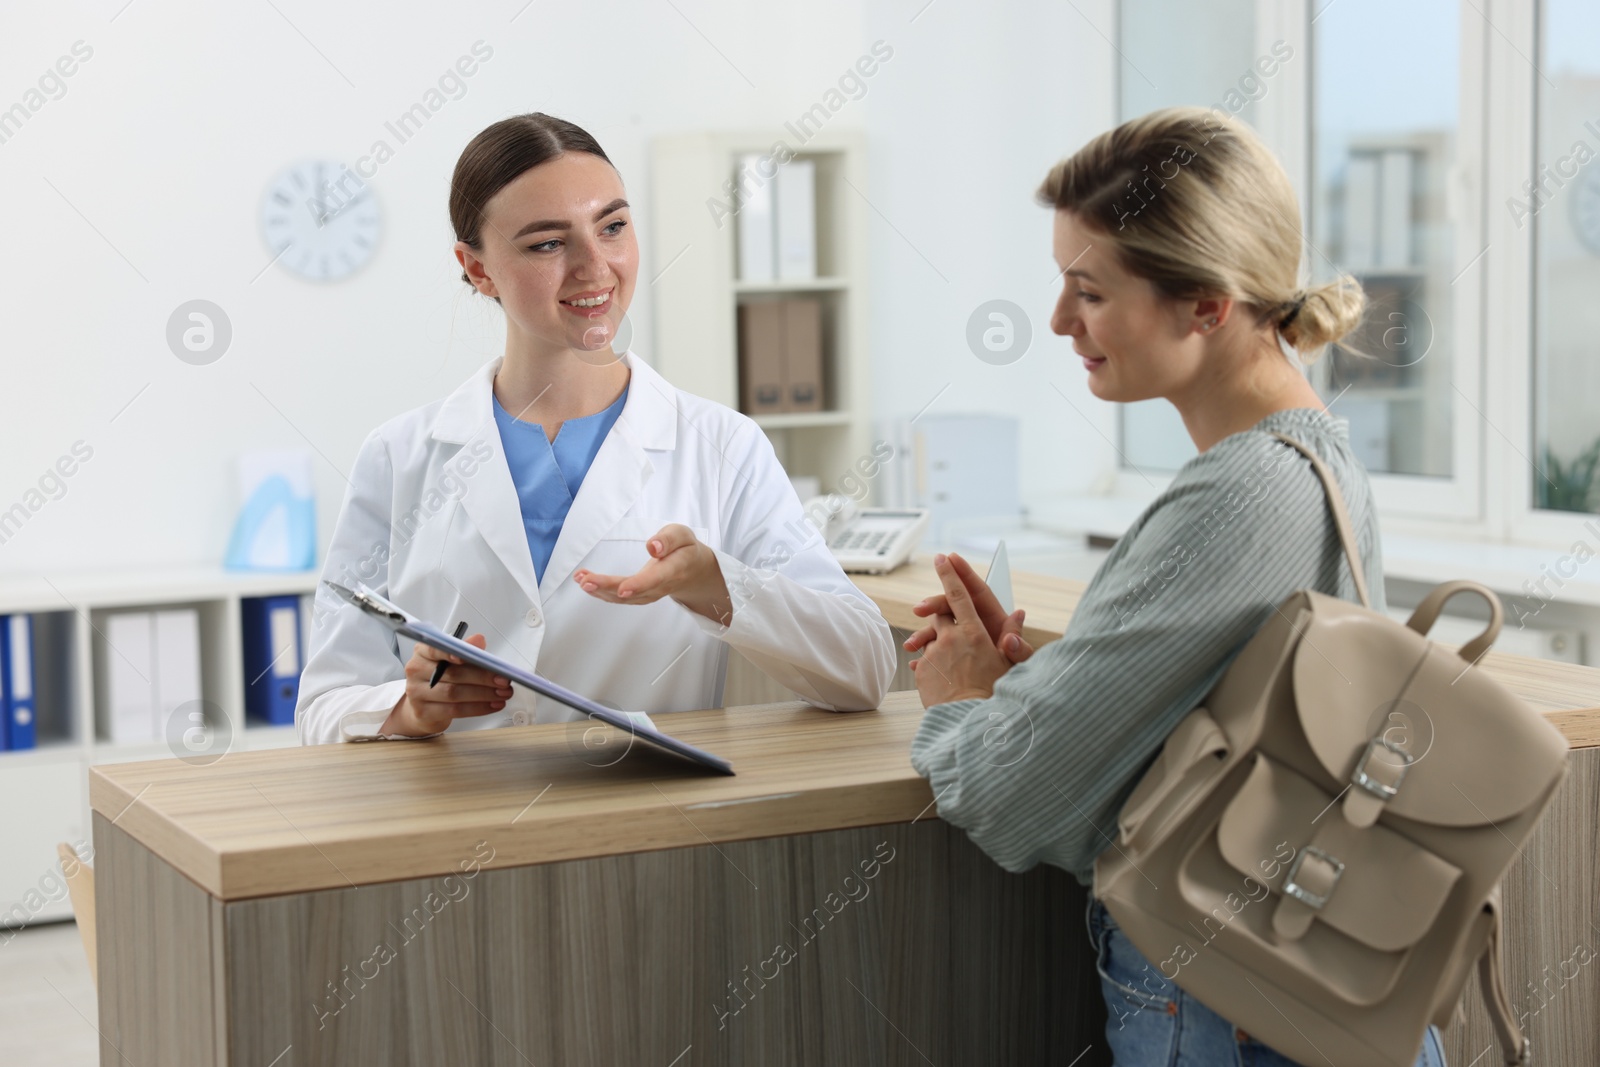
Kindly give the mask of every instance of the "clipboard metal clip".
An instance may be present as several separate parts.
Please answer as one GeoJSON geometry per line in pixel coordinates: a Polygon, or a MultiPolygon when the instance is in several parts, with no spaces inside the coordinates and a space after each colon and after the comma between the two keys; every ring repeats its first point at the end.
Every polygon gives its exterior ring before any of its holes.
{"type": "Polygon", "coordinates": [[[381,619],[393,627],[397,627],[411,621],[404,611],[391,602],[362,586],[357,590],[352,590],[332,581],[324,580],[322,584],[329,588],[343,599],[366,612],[381,619]]]}

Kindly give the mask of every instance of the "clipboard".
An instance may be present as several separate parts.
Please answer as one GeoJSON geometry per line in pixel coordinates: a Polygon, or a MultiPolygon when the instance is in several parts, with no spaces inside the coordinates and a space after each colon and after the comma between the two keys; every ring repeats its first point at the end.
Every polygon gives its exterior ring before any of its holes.
{"type": "Polygon", "coordinates": [[[651,725],[637,722],[625,713],[609,708],[530,671],[525,670],[453,636],[420,619],[363,586],[353,590],[324,579],[323,584],[343,599],[377,619],[394,632],[459,657],[465,662],[504,677],[541,695],[549,697],[660,749],[720,774],[732,776],[735,772],[726,760],[659,731],[651,725]]]}

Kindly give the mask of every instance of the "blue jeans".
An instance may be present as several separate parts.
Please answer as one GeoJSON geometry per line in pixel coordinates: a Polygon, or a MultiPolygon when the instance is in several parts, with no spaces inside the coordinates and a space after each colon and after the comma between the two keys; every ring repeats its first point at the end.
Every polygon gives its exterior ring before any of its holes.
{"type": "MultiPolygon", "coordinates": [[[[1139,952],[1110,916],[1102,903],[1090,896],[1087,919],[1091,940],[1097,951],[1097,966],[1108,1011],[1107,1036],[1116,1067],[1299,1067],[1292,1060],[1252,1038],[1171,982],[1139,952]]],[[[1446,1067],[1437,1027],[1429,1027],[1415,1067],[1446,1067]]]]}

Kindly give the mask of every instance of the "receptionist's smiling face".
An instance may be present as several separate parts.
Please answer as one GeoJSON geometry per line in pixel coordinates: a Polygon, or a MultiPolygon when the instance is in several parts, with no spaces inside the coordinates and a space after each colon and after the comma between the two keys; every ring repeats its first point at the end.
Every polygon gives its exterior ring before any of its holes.
{"type": "Polygon", "coordinates": [[[1072,212],[1056,210],[1052,250],[1058,266],[1064,270],[1063,289],[1051,319],[1052,332],[1069,337],[1089,376],[1089,391],[1102,400],[1125,402],[1168,396],[1183,391],[1199,371],[1201,351],[1193,328],[1195,302],[1174,301],[1162,295],[1150,281],[1125,271],[1105,236],[1082,225],[1072,212]]]}
{"type": "Polygon", "coordinates": [[[638,265],[638,249],[621,179],[608,162],[587,152],[569,152],[520,174],[486,203],[480,258],[513,329],[518,329],[540,349],[607,350],[631,301],[638,265]]]}

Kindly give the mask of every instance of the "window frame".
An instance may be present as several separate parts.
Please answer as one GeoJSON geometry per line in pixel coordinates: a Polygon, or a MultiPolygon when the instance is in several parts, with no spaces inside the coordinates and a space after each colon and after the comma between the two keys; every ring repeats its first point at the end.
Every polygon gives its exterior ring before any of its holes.
{"type": "Polygon", "coordinates": [[[1581,538],[1594,545],[1595,534],[1585,526],[1600,525],[1600,515],[1537,508],[1534,503],[1535,468],[1535,365],[1538,324],[1534,294],[1537,281],[1537,227],[1532,225],[1519,235],[1506,203],[1523,196],[1522,185],[1537,172],[1541,89],[1538,65],[1544,62],[1542,37],[1545,0],[1532,5],[1499,0],[1490,12],[1503,36],[1497,36],[1492,77],[1498,73],[1504,150],[1496,155],[1488,189],[1492,239],[1512,250],[1498,266],[1491,291],[1501,300],[1497,306],[1489,306],[1491,335],[1501,340],[1510,356],[1503,366],[1490,368],[1496,393],[1504,397],[1506,435],[1519,444],[1520,456],[1504,445],[1493,473],[1494,526],[1507,541],[1564,548],[1581,538]]]}

